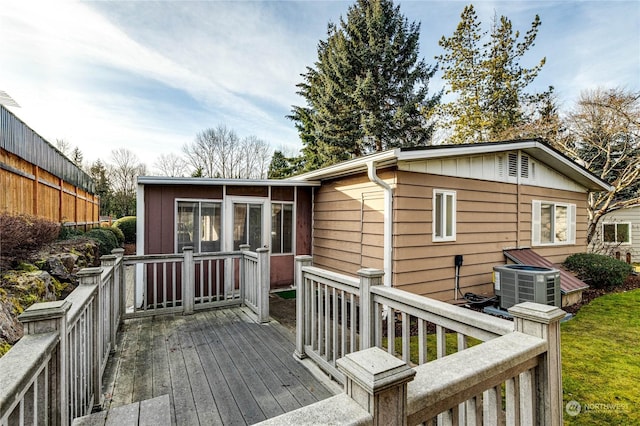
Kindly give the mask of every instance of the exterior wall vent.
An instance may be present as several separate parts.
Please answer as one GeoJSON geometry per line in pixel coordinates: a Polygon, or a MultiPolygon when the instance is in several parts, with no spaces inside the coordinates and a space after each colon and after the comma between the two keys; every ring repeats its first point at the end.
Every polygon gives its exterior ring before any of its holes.
{"type": "Polygon", "coordinates": [[[520,161],[520,177],[525,179],[529,178],[529,158],[527,155],[521,154],[520,161]]]}
{"type": "Polygon", "coordinates": [[[494,286],[495,294],[500,298],[500,308],[507,309],[521,302],[532,302],[561,307],[560,278],[560,271],[556,269],[527,265],[521,265],[507,265],[494,267],[494,286]]]}
{"type": "Polygon", "coordinates": [[[512,152],[508,153],[508,175],[511,177],[517,177],[518,169],[518,153],[516,152],[512,152]]]}

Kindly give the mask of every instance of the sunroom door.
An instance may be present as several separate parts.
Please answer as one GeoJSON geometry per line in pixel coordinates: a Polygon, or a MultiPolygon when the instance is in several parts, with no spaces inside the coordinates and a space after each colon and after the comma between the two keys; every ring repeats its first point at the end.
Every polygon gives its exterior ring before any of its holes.
{"type": "Polygon", "coordinates": [[[262,247],[268,247],[269,239],[268,224],[265,219],[266,203],[264,199],[242,198],[232,198],[227,212],[232,216],[226,221],[227,225],[227,247],[231,250],[235,251],[240,249],[240,245],[249,244],[251,252],[262,247]]]}

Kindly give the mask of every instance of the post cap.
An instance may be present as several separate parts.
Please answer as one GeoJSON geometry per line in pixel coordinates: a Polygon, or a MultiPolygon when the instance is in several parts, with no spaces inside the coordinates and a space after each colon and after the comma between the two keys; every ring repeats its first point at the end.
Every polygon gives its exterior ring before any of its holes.
{"type": "Polygon", "coordinates": [[[68,300],[59,300],[56,301],[36,303],[30,306],[21,314],[18,317],[21,323],[25,323],[49,319],[59,318],[65,315],[72,305],[68,300]]]}
{"type": "Polygon", "coordinates": [[[410,368],[406,363],[377,347],[374,347],[348,354],[336,361],[339,370],[370,393],[373,394],[389,388],[403,384],[413,380],[416,373],[414,369],[410,368]]]}
{"type": "Polygon", "coordinates": [[[508,312],[515,318],[519,318],[546,324],[556,322],[565,317],[566,312],[559,308],[554,306],[541,304],[532,302],[523,302],[508,309],[508,312]]]}

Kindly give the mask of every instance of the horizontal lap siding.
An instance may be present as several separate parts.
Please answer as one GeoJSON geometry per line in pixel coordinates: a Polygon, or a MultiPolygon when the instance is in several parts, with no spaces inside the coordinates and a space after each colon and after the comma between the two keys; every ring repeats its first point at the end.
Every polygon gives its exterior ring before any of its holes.
{"type": "MultiPolygon", "coordinates": [[[[324,183],[317,190],[314,201],[314,250],[314,265],[353,276],[360,269],[365,267],[382,269],[384,256],[383,239],[384,232],[383,228],[384,194],[381,188],[369,181],[365,174],[324,183]]],[[[393,179],[392,172],[378,173],[384,179],[393,179]]]]}
{"type": "Polygon", "coordinates": [[[526,247],[531,246],[531,212],[533,200],[545,200],[576,204],[576,244],[550,247],[534,247],[535,251],[555,263],[562,262],[569,254],[586,251],[586,230],[587,226],[586,193],[576,192],[521,185],[518,207],[518,187],[512,184],[407,172],[399,172],[394,202],[394,286],[412,292],[443,300],[454,299],[455,277],[454,257],[459,254],[463,256],[463,265],[460,271],[460,292],[492,293],[492,266],[505,264],[503,249],[517,246],[526,247]],[[456,242],[432,242],[432,200],[434,188],[456,191],[456,242]]]}
{"type": "Polygon", "coordinates": [[[460,284],[461,292],[487,293],[492,291],[492,266],[504,264],[503,248],[516,246],[517,236],[517,189],[515,185],[502,183],[407,172],[399,172],[394,202],[394,286],[404,290],[442,300],[454,299],[455,278],[454,255],[463,255],[463,265],[460,271],[460,284]],[[456,242],[432,242],[432,201],[434,188],[456,191],[456,242]]]}

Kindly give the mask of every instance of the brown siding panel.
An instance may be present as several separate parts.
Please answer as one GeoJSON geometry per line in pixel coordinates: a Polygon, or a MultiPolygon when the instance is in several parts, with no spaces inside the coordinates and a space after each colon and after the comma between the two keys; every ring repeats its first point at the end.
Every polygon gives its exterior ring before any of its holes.
{"type": "MultiPolygon", "coordinates": [[[[348,177],[324,183],[316,192],[314,203],[314,265],[353,276],[363,267],[383,268],[383,227],[384,193],[380,187],[369,181],[367,175],[363,174],[353,177],[348,177]]],[[[378,173],[382,178],[389,179],[395,175],[391,172],[378,173]]]]}
{"type": "Polygon", "coordinates": [[[556,263],[571,253],[586,251],[586,194],[575,192],[520,185],[520,199],[518,207],[518,186],[511,184],[407,172],[398,172],[398,187],[395,192],[394,209],[394,285],[405,290],[444,300],[454,299],[455,272],[454,255],[461,254],[464,258],[460,273],[461,292],[492,293],[492,267],[506,263],[502,249],[531,245],[531,202],[535,199],[575,203],[577,207],[577,245],[535,248],[537,252],[556,263]],[[456,242],[432,242],[432,200],[434,188],[456,191],[457,198],[456,221],[456,242]]]}

